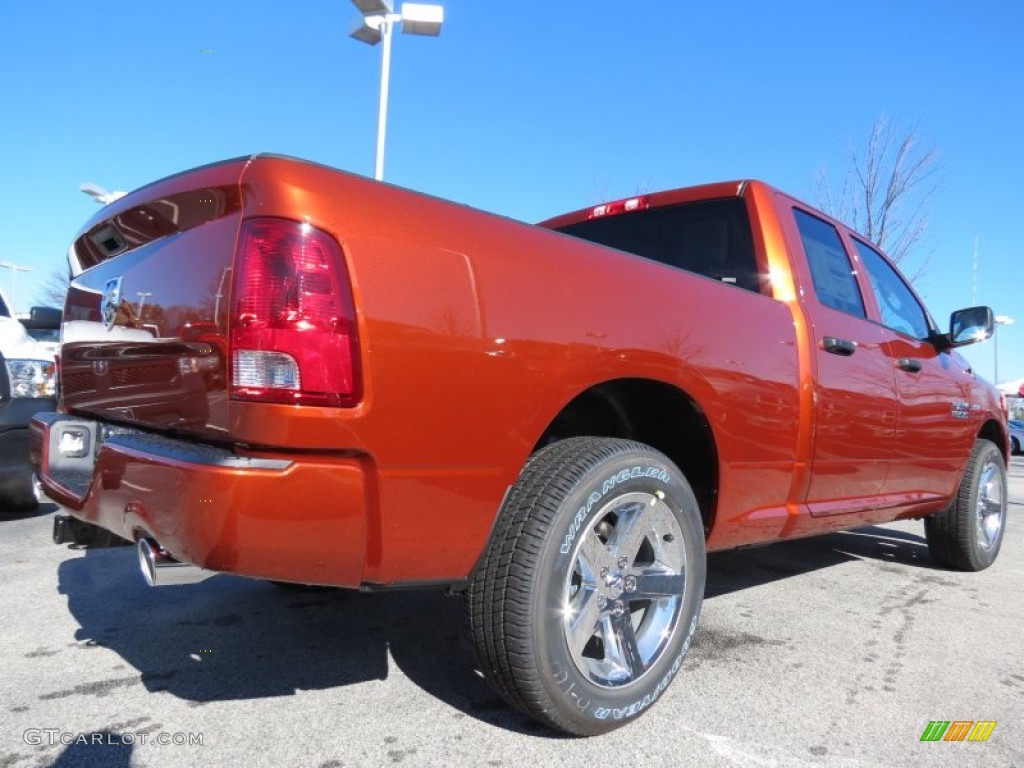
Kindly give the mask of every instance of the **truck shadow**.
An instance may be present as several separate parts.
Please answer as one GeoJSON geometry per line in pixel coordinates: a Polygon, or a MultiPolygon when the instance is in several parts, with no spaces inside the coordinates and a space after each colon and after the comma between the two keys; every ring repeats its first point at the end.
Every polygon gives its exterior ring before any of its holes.
{"type": "Polygon", "coordinates": [[[57,505],[50,502],[44,502],[34,509],[12,509],[0,507],[0,523],[7,521],[12,521],[40,517],[51,514],[57,510],[57,505]]]}
{"type": "MultiPolygon", "coordinates": [[[[387,679],[392,662],[411,682],[452,707],[451,718],[471,717],[511,731],[555,738],[554,734],[506,706],[478,675],[467,638],[462,600],[433,590],[368,594],[345,590],[293,592],[259,581],[222,575],[199,584],[150,589],[138,574],[134,548],[87,549],[85,556],[66,560],[59,567],[59,590],[80,627],[75,636],[78,645],[109,647],[136,670],[66,689],[40,692],[40,699],[70,699],[65,704],[75,708],[77,699],[115,694],[122,687],[142,684],[150,691],[165,691],[200,706],[208,702],[290,696],[301,690],[333,690],[343,714],[346,685],[387,679]]],[[[884,528],[868,528],[842,533],[755,549],[710,555],[706,599],[858,559],[870,559],[915,566],[927,563],[927,550],[921,538],[884,528]]],[[[699,654],[700,632],[693,650],[699,654]]]]}
{"type": "Polygon", "coordinates": [[[940,568],[931,561],[924,537],[899,530],[876,526],[867,527],[798,540],[779,542],[765,546],[710,554],[708,558],[708,569],[705,599],[856,560],[872,560],[899,565],[932,569],[940,568]]]}
{"type": "Polygon", "coordinates": [[[150,691],[165,691],[200,706],[208,702],[289,696],[303,690],[334,690],[340,714],[344,715],[346,686],[388,678],[396,667],[422,689],[453,706],[452,718],[475,717],[516,732],[543,733],[545,729],[505,706],[474,671],[473,655],[466,636],[462,599],[436,591],[402,591],[368,594],[345,590],[294,592],[266,582],[222,575],[198,584],[151,589],[139,575],[134,547],[110,549],[87,549],[84,556],[64,561],[58,568],[59,588],[80,628],[74,636],[78,644],[101,646],[117,652],[133,669],[64,690],[40,691],[42,700],[67,699],[67,706],[76,707],[76,699],[116,694],[121,687],[142,684],[150,691]]]}

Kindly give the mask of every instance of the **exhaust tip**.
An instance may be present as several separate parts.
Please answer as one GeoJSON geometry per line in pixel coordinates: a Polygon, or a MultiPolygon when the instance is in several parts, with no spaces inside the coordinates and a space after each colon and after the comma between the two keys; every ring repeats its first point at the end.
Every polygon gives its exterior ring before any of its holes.
{"type": "Polygon", "coordinates": [[[155,575],[155,559],[157,555],[157,551],[154,545],[156,543],[144,538],[138,541],[137,548],[140,570],[147,584],[151,587],[157,586],[155,575]]]}
{"type": "Polygon", "coordinates": [[[45,495],[40,477],[34,472],[31,479],[33,496],[37,504],[43,504],[49,500],[45,495]]]}
{"type": "Polygon", "coordinates": [[[152,587],[198,583],[217,574],[215,571],[206,570],[193,565],[176,560],[168,555],[154,539],[142,538],[137,542],[137,548],[140,570],[147,584],[152,587]]]}

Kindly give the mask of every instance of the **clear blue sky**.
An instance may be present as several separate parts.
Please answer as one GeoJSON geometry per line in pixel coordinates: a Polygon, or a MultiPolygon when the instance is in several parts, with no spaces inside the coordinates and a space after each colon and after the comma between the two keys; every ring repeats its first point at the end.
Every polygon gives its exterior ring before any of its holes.
{"type": "MultiPolygon", "coordinates": [[[[500,17],[485,0],[446,0],[446,23],[439,39],[396,35],[393,54],[386,178],[392,182],[530,222],[637,191],[756,176],[812,202],[815,172],[823,166],[838,181],[848,152],[883,112],[919,124],[923,139],[941,153],[942,189],[934,201],[923,251],[931,253],[928,270],[916,285],[942,326],[951,310],[972,302],[972,254],[978,237],[977,300],[1018,321],[999,333],[999,379],[1024,378],[1024,314],[1021,174],[1024,170],[1024,4],[1016,0],[935,1],[662,3],[518,0],[500,17]]],[[[147,3],[5,0],[0,5],[0,259],[35,268],[18,276],[17,306],[26,309],[47,272],[62,265],[71,238],[98,207],[77,189],[85,180],[125,191],[195,165],[264,150],[294,155],[372,175],[380,52],[346,37],[357,12],[348,0],[147,3]]],[[[992,341],[966,351],[981,375],[993,377],[992,341]]],[[[10,293],[11,274],[0,269],[0,283],[10,293]]]]}

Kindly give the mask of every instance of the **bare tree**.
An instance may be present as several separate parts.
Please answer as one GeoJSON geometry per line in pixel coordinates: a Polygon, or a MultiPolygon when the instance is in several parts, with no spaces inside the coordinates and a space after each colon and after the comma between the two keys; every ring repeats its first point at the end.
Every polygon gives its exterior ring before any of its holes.
{"type": "Polygon", "coordinates": [[[63,308],[70,283],[70,277],[67,269],[55,268],[48,273],[41,286],[36,292],[35,297],[38,304],[63,308]]]}
{"type": "Polygon", "coordinates": [[[874,121],[864,146],[850,150],[846,172],[838,192],[829,183],[824,170],[819,171],[816,180],[816,193],[819,207],[828,214],[854,228],[886,252],[897,264],[917,249],[928,225],[928,209],[932,199],[940,188],[936,175],[939,169],[937,149],[921,145],[917,123],[906,129],[884,115],[874,121]]]}

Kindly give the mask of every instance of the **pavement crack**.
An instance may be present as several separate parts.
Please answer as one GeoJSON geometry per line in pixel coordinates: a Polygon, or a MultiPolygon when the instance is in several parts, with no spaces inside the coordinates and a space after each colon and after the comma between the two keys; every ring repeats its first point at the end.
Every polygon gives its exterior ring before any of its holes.
{"type": "Polygon", "coordinates": [[[72,688],[40,695],[39,700],[52,700],[77,696],[94,696],[101,697],[109,695],[118,689],[141,684],[141,677],[134,676],[110,679],[81,684],[72,688]]]}

